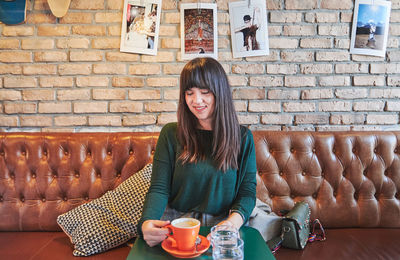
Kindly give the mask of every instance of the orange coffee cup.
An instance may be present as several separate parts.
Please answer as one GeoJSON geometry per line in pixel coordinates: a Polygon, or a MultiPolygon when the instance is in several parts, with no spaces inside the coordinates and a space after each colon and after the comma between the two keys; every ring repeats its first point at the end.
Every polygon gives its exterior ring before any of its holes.
{"type": "Polygon", "coordinates": [[[189,251],[187,250],[192,250],[195,248],[195,244],[200,228],[200,221],[196,219],[192,218],[179,218],[174,220],[170,224],[166,226],[169,230],[171,232],[167,235],[172,244],[172,247],[176,247],[180,250],[189,251]]]}

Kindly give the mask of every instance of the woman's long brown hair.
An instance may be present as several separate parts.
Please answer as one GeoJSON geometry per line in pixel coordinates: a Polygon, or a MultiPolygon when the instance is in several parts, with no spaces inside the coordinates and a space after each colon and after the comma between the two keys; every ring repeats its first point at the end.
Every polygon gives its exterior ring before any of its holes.
{"type": "Polygon", "coordinates": [[[238,169],[238,157],[240,149],[240,128],[237,116],[234,108],[231,91],[227,76],[221,64],[214,59],[208,58],[196,58],[187,63],[182,70],[180,78],[180,93],[178,111],[178,129],[177,134],[183,150],[179,158],[183,164],[189,162],[197,162],[207,156],[201,148],[200,139],[198,132],[199,124],[197,119],[188,108],[185,99],[185,92],[194,87],[210,90],[214,94],[215,100],[215,108],[213,114],[212,126],[213,140],[212,146],[213,158],[217,168],[225,173],[229,168],[238,169]]]}

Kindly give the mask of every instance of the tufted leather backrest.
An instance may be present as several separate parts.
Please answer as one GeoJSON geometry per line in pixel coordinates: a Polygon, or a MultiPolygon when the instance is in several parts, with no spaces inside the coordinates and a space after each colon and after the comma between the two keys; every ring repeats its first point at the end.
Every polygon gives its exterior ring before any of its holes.
{"type": "MultiPolygon", "coordinates": [[[[285,132],[253,131],[256,149],[258,176],[261,181],[257,189],[257,197],[270,204],[275,212],[292,207],[296,201],[305,200],[309,203],[312,211],[312,218],[319,218],[325,227],[400,227],[400,146],[399,142],[400,132],[285,132]]],[[[60,230],[56,222],[57,216],[75,207],[100,196],[120,183],[152,161],[152,157],[159,133],[0,133],[0,231],[47,231],[60,230]]]]}
{"type": "Polygon", "coordinates": [[[274,212],[278,212],[283,209],[290,209],[296,201],[306,200],[312,209],[312,218],[319,218],[325,227],[400,227],[400,132],[283,132],[255,131],[254,134],[257,158],[257,166],[260,178],[265,186],[258,188],[258,197],[272,206],[274,212]]]}
{"type": "Polygon", "coordinates": [[[155,149],[158,133],[0,133],[0,231],[47,231],[60,230],[56,222],[57,216],[75,207],[102,195],[107,191],[113,189],[123,181],[152,161],[152,156],[155,149]]]}

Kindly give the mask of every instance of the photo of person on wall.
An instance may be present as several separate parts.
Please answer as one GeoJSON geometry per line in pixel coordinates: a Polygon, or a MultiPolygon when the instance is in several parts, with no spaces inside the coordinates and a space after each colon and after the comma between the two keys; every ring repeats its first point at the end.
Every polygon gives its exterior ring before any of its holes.
{"type": "Polygon", "coordinates": [[[134,45],[139,48],[150,48],[150,49],[154,48],[155,23],[156,22],[156,7],[152,8],[155,10],[145,14],[145,7],[138,6],[132,5],[130,9],[127,25],[128,27],[126,36],[126,40],[128,45],[134,45]]]}
{"type": "Polygon", "coordinates": [[[181,5],[181,30],[182,55],[183,59],[188,59],[200,56],[208,56],[216,58],[217,56],[217,36],[216,4],[185,4],[187,3],[181,5]]]}
{"type": "Polygon", "coordinates": [[[357,54],[361,54],[384,57],[385,56],[389,30],[389,19],[391,7],[391,2],[378,0],[371,1],[367,0],[357,0],[355,4],[355,10],[353,18],[352,36],[350,46],[350,53],[357,54]]]}
{"type": "Polygon", "coordinates": [[[233,2],[229,3],[229,12],[231,29],[232,47],[234,58],[240,57],[255,56],[268,55],[269,53],[268,33],[266,11],[266,1],[254,0],[250,2],[233,2]]]}
{"type": "Polygon", "coordinates": [[[260,15],[260,10],[258,7],[254,7],[253,10],[253,14],[252,18],[251,16],[247,14],[243,16],[243,19],[244,25],[240,27],[235,30],[235,33],[243,33],[243,50],[245,51],[258,50],[259,48],[256,35],[257,34],[257,30],[260,28],[260,24],[258,18],[260,15]]]}
{"type": "Polygon", "coordinates": [[[126,0],[126,5],[124,13],[124,17],[121,35],[121,51],[123,51],[139,53],[156,55],[157,51],[157,48],[159,25],[160,16],[157,0],[147,0],[144,2],[126,0]]]}

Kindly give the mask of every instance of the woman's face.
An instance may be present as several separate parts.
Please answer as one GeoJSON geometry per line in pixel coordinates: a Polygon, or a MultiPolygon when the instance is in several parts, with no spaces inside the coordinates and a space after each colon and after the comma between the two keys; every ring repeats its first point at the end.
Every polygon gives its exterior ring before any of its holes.
{"type": "Polygon", "coordinates": [[[189,109],[198,120],[201,127],[206,130],[212,130],[212,124],[213,114],[215,107],[215,98],[213,94],[210,90],[193,87],[185,92],[185,100],[187,105],[189,109]]]}

